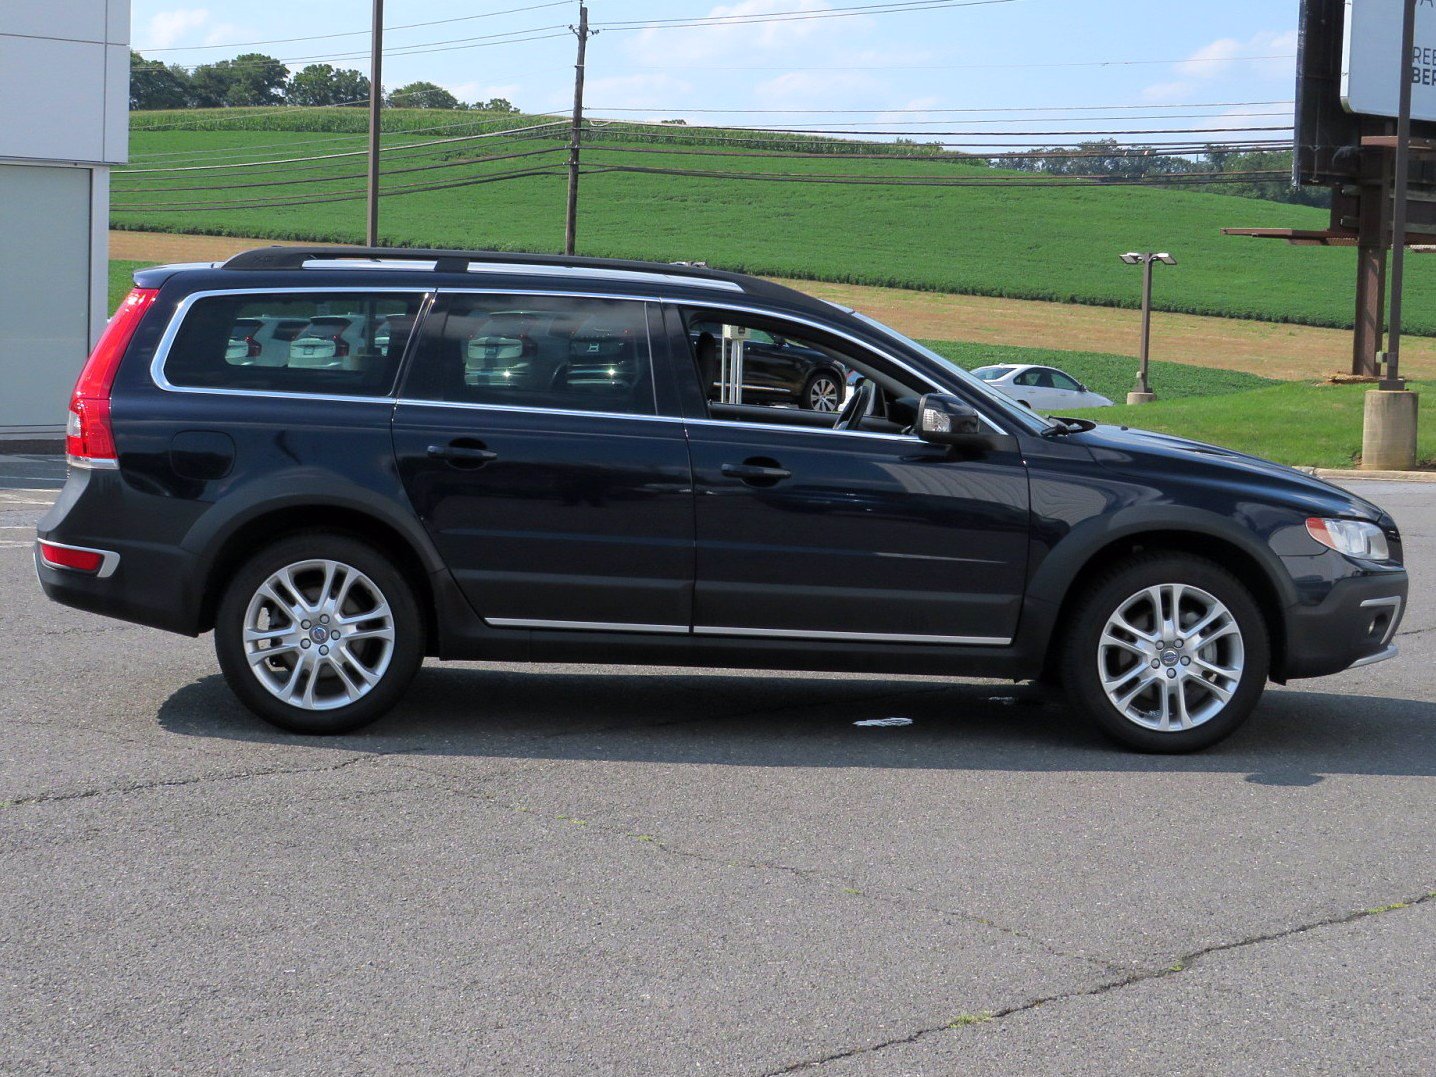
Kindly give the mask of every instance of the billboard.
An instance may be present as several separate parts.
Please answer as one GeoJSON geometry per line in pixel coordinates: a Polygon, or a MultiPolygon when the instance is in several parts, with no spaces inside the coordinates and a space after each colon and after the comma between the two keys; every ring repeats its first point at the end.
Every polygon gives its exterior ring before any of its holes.
{"type": "MultiPolygon", "coordinates": [[[[1345,0],[1341,87],[1342,105],[1353,114],[1395,118],[1399,112],[1400,71],[1403,13],[1407,0],[1345,0]]],[[[1416,0],[1415,42],[1412,59],[1412,120],[1436,121],[1436,0],[1416,0]]]]}

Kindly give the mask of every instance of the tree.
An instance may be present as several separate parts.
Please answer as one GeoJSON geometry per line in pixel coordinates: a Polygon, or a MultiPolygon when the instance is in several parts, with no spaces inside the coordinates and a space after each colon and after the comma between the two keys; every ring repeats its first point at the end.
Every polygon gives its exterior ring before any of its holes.
{"type": "Polygon", "coordinates": [[[434,109],[459,109],[463,106],[451,92],[433,83],[425,81],[417,81],[390,92],[387,96],[387,106],[392,107],[434,109]]]}
{"type": "Polygon", "coordinates": [[[300,106],[368,105],[369,81],[361,72],[351,69],[336,69],[327,64],[312,64],[297,72],[290,81],[286,97],[287,103],[300,106]]]}
{"type": "Polygon", "coordinates": [[[195,107],[282,105],[289,78],[288,68],[276,58],[263,54],[240,54],[234,59],[196,67],[191,76],[192,102],[195,107]]]}
{"type": "Polygon", "coordinates": [[[146,60],[137,52],[131,51],[130,96],[129,106],[131,110],[184,108],[190,103],[189,74],[183,67],[166,65],[159,61],[146,60]]]}
{"type": "Polygon", "coordinates": [[[475,103],[473,107],[477,110],[505,113],[518,113],[519,109],[506,99],[496,97],[482,103],[475,103]]]}

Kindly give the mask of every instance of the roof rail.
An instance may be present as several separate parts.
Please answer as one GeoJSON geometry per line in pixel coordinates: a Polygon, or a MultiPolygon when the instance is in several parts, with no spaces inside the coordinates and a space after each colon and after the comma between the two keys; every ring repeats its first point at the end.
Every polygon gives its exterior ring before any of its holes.
{"type": "Polygon", "coordinates": [[[625,270],[720,280],[736,280],[735,275],[713,270],[702,263],[662,263],[615,259],[498,251],[474,251],[409,248],[315,246],[272,246],[239,253],[223,263],[222,268],[228,270],[296,270],[315,260],[434,261],[436,272],[465,273],[473,263],[625,270]]]}

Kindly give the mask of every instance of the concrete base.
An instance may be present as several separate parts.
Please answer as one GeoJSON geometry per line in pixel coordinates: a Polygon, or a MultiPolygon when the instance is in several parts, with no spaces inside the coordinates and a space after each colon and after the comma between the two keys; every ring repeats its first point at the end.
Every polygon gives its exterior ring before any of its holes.
{"type": "Polygon", "coordinates": [[[1415,467],[1417,456],[1417,425],[1419,394],[1408,390],[1372,390],[1365,393],[1363,438],[1361,470],[1408,470],[1415,467]]]}
{"type": "Polygon", "coordinates": [[[1126,403],[1129,405],[1146,404],[1151,403],[1156,401],[1156,395],[1151,392],[1140,392],[1134,391],[1127,394],[1126,403]]]}

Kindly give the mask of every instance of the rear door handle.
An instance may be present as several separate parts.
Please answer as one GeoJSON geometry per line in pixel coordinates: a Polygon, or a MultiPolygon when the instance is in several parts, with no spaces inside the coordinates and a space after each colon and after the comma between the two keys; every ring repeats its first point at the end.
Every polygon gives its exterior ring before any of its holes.
{"type": "Polygon", "coordinates": [[[457,440],[446,445],[428,445],[427,456],[432,459],[442,459],[458,465],[481,466],[496,459],[499,454],[484,447],[482,442],[457,440]]]}
{"type": "Polygon", "coordinates": [[[791,471],[778,466],[763,465],[745,462],[744,464],[736,464],[726,463],[721,466],[720,470],[723,475],[739,479],[749,483],[770,485],[792,477],[791,471]]]}

